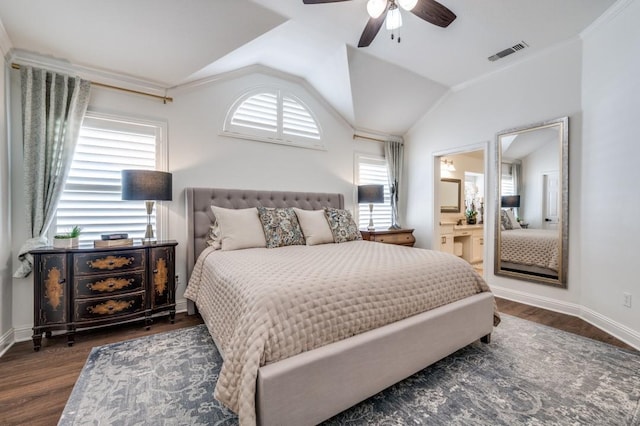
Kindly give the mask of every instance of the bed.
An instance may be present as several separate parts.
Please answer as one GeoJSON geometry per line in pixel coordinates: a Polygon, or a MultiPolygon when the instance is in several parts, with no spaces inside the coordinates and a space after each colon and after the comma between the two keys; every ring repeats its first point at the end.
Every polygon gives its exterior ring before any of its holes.
{"type": "Polygon", "coordinates": [[[501,268],[505,270],[520,272],[526,272],[545,277],[554,278],[558,278],[559,248],[559,235],[557,230],[537,229],[528,229],[510,229],[501,231],[501,268]]]}
{"type": "Polygon", "coordinates": [[[190,278],[186,296],[194,301],[223,356],[224,361],[215,396],[239,414],[240,424],[283,425],[317,424],[369,397],[478,339],[488,342],[497,316],[494,299],[483,281],[465,261],[443,253],[364,241],[309,246],[291,246],[274,249],[256,248],[226,252],[209,248],[207,242],[213,218],[211,205],[234,210],[261,206],[274,208],[295,207],[306,210],[319,210],[325,207],[344,209],[342,194],[254,191],[201,188],[186,188],[187,222],[190,240],[187,249],[190,278]],[[464,290],[449,291],[458,294],[452,302],[443,285],[454,277],[462,277],[464,290]],[[426,288],[420,277],[431,274],[444,275],[431,291],[415,291],[426,288]],[[395,297],[381,284],[386,282],[406,286],[395,297]],[[420,293],[436,293],[436,302],[418,301],[420,293]],[[321,300],[315,281],[332,287],[321,300]],[[284,288],[296,298],[281,299],[276,287],[284,288]],[[372,305],[375,315],[351,308],[372,305]],[[435,303],[435,308],[424,311],[420,303],[435,303]],[[409,271],[408,278],[398,279],[399,271],[409,271]],[[261,304],[249,304],[246,300],[262,300],[261,304]],[[293,323],[302,324],[301,329],[291,329],[293,323]],[[232,281],[237,287],[220,287],[232,281]],[[237,312],[251,312],[246,318],[237,312]],[[238,303],[235,293],[243,294],[238,303]],[[333,266],[327,269],[324,258],[333,266]],[[435,263],[425,266],[431,257],[435,263]],[[242,328],[240,323],[247,323],[249,328],[242,328]]]}

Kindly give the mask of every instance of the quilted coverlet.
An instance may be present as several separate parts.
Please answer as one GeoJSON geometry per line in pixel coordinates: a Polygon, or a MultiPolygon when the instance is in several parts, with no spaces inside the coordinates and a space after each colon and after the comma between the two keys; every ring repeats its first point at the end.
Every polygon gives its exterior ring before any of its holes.
{"type": "Polygon", "coordinates": [[[511,262],[526,265],[543,267],[556,271],[558,270],[559,242],[558,230],[534,229],[514,229],[501,232],[501,260],[505,262],[511,262]]]}
{"type": "MultiPolygon", "coordinates": [[[[362,333],[481,292],[490,291],[487,285],[465,260],[441,252],[363,241],[311,246],[289,246],[272,249],[260,248],[223,252],[208,248],[199,256],[184,296],[195,302],[224,359],[214,397],[238,414],[241,424],[255,424],[255,402],[256,380],[259,367],[362,333]]],[[[495,324],[500,321],[496,312],[495,324]]]]}

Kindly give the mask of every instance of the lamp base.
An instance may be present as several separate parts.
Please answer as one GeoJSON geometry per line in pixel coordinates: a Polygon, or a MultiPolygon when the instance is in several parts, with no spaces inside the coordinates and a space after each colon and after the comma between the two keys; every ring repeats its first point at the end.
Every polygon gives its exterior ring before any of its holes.
{"type": "Polygon", "coordinates": [[[373,212],[373,203],[369,203],[370,219],[367,230],[369,231],[373,231],[375,230],[375,226],[374,226],[372,214],[373,212]]]}

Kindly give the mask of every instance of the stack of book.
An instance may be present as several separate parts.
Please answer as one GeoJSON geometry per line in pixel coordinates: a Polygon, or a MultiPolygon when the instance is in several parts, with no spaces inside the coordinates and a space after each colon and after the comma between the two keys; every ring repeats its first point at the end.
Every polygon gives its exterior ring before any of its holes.
{"type": "Polygon", "coordinates": [[[128,246],[133,245],[133,239],[128,237],[128,233],[115,233],[113,234],[102,234],[100,240],[94,240],[94,247],[109,247],[128,246]]]}

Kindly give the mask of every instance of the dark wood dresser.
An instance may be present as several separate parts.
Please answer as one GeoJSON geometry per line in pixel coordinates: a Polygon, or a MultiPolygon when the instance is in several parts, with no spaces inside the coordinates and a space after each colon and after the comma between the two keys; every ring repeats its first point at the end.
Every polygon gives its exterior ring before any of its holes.
{"type": "Polygon", "coordinates": [[[392,229],[390,230],[376,230],[372,231],[364,230],[360,230],[361,233],[364,240],[379,242],[384,243],[408,246],[413,246],[415,242],[415,238],[413,234],[414,229],[392,229]]]}
{"type": "Polygon", "coordinates": [[[88,245],[70,249],[44,248],[30,251],[34,258],[34,317],[33,338],[34,350],[39,350],[43,333],[50,338],[52,330],[66,330],[69,347],[74,343],[74,335],[77,329],[120,323],[136,319],[144,319],[148,328],[152,322],[152,315],[167,312],[172,323],[175,317],[175,241],[161,241],[153,244],[98,248],[88,245]]]}

